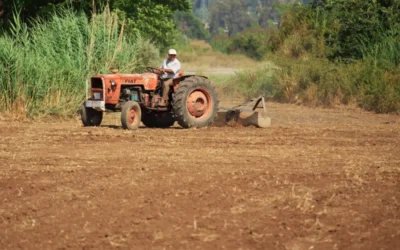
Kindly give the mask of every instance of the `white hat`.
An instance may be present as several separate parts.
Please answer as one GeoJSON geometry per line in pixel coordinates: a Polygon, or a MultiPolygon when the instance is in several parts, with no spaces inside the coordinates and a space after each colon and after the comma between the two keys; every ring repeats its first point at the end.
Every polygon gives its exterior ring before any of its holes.
{"type": "Polygon", "coordinates": [[[168,52],[169,55],[176,55],[177,53],[175,49],[170,49],[168,52]]]}

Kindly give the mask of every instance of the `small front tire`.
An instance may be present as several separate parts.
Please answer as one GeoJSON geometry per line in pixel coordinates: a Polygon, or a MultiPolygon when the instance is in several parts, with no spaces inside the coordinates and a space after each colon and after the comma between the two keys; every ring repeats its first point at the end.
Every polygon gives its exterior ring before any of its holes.
{"type": "Polygon", "coordinates": [[[81,106],[80,115],[81,113],[81,120],[84,126],[87,127],[94,126],[98,126],[101,124],[103,117],[103,112],[95,110],[96,109],[86,107],[84,102],[81,106]]]}
{"type": "Polygon", "coordinates": [[[123,105],[121,113],[121,123],[123,128],[129,130],[134,130],[138,129],[141,121],[141,115],[142,117],[140,105],[136,102],[132,101],[128,101],[123,105]]]}

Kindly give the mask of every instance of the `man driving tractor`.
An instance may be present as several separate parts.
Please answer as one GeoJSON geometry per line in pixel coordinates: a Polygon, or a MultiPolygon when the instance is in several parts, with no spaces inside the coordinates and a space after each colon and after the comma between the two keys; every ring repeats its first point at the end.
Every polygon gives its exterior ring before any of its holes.
{"type": "Polygon", "coordinates": [[[162,64],[158,71],[164,73],[163,78],[166,79],[163,84],[163,88],[162,97],[159,103],[159,106],[168,106],[169,93],[170,89],[173,84],[173,79],[177,77],[178,77],[181,66],[180,62],[179,61],[176,57],[176,53],[177,54],[175,49],[170,49],[168,52],[168,58],[165,59],[162,64]]]}
{"type": "Polygon", "coordinates": [[[97,74],[91,77],[87,85],[90,89],[90,93],[84,102],[81,106],[81,119],[84,126],[99,126],[102,121],[104,112],[121,112],[121,124],[124,129],[135,130],[139,128],[140,124],[144,124],[146,127],[159,128],[167,128],[173,126],[176,121],[182,128],[196,128],[207,127],[213,123],[217,115],[219,101],[217,93],[214,87],[206,76],[189,74],[184,76],[180,70],[181,64],[176,58],[176,50],[170,49],[166,58],[162,63],[160,68],[146,67],[146,71],[141,74],[135,73],[120,74],[116,69],[110,69],[112,74],[97,74]],[[159,109],[159,103],[162,98],[164,107],[159,109]],[[169,95],[172,91],[171,85],[173,88],[173,94],[169,95]]]}

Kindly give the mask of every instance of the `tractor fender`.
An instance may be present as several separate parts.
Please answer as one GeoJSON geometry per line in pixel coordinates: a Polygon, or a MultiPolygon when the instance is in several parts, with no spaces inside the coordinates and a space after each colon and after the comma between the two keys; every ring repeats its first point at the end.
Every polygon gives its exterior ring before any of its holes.
{"type": "Polygon", "coordinates": [[[196,76],[197,77],[201,77],[207,79],[208,79],[208,77],[199,75],[186,75],[182,76],[179,77],[175,78],[174,77],[173,84],[175,85],[179,84],[179,83],[187,78],[196,76]]]}

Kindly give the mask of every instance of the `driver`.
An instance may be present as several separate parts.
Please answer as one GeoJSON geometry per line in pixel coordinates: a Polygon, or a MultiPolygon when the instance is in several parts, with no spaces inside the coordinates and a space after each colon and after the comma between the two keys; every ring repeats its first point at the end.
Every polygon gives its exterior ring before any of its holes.
{"type": "Polygon", "coordinates": [[[169,93],[170,89],[173,84],[173,79],[177,77],[178,77],[179,72],[181,67],[181,65],[179,61],[176,57],[177,53],[175,49],[170,49],[168,52],[168,56],[163,62],[161,66],[158,70],[160,72],[164,73],[163,78],[165,79],[163,85],[163,95],[159,103],[159,106],[168,106],[169,93]]]}

